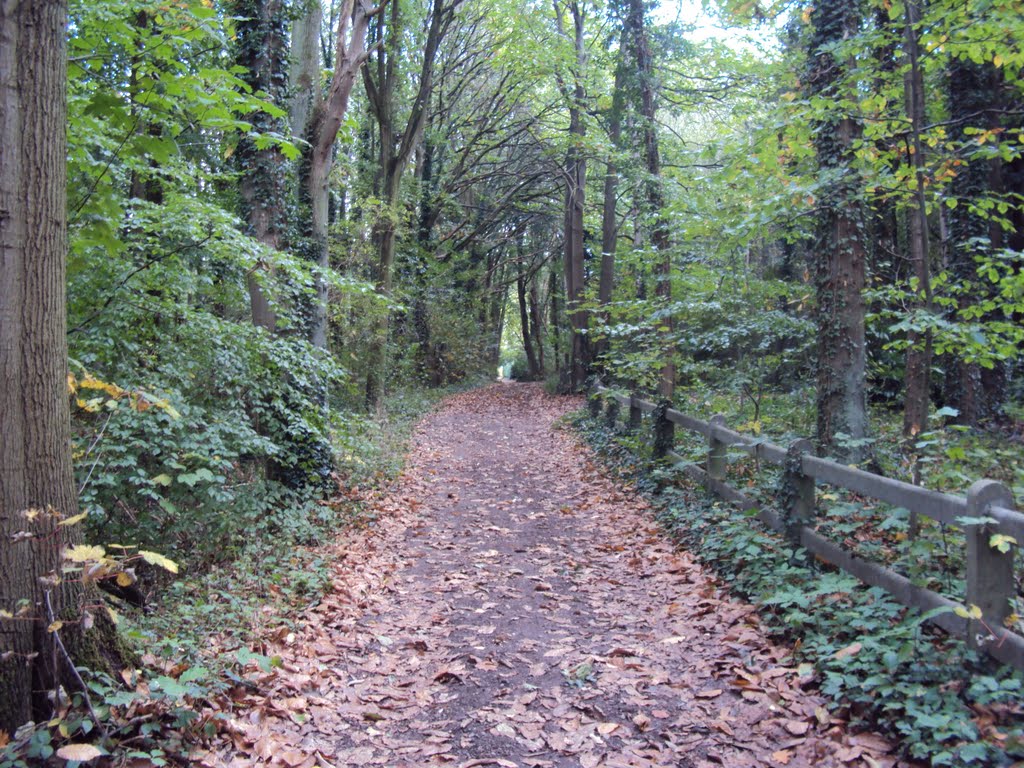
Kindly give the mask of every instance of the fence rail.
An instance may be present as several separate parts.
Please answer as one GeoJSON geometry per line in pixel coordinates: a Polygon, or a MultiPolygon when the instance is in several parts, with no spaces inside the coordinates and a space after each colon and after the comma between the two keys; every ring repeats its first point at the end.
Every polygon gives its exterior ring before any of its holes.
{"type": "Polygon", "coordinates": [[[947,608],[929,621],[1002,662],[1024,670],[1024,637],[1005,627],[1016,593],[1014,562],[1018,542],[1024,542],[1024,514],[1014,509],[1013,494],[1002,484],[988,480],[975,481],[964,497],[934,491],[814,456],[811,442],[798,439],[786,447],[728,429],[721,414],[705,421],[675,410],[667,402],[659,405],[597,383],[591,397],[592,414],[616,422],[622,409],[628,409],[627,428],[637,429],[647,415],[653,420],[655,454],[673,463],[718,496],[747,510],[756,511],[760,520],[812,554],[868,584],[883,589],[901,604],[925,610],[947,608]],[[966,602],[981,609],[981,619],[966,618],[954,611],[964,606],[934,591],[913,584],[908,578],[879,564],[859,557],[813,530],[816,508],[815,486],[821,481],[931,518],[941,523],[963,526],[966,540],[966,602]],[[726,482],[728,449],[737,449],[765,463],[785,468],[785,481],[793,492],[782,514],[761,507],[726,482]],[[696,465],[672,450],[675,426],[706,437],[708,446],[703,467],[696,465]],[[1006,553],[990,545],[994,534],[1012,537],[1006,553]],[[961,518],[985,519],[977,523],[963,523],[961,518]]]}

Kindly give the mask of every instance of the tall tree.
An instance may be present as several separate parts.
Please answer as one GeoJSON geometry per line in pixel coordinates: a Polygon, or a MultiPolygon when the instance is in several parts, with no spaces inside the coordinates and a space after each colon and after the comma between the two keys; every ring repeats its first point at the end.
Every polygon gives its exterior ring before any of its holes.
{"type": "Polygon", "coordinates": [[[661,316],[657,321],[662,342],[661,354],[662,358],[658,386],[658,391],[662,398],[671,399],[674,393],[675,379],[675,366],[674,321],[670,308],[672,293],[672,271],[671,248],[668,224],[663,210],[665,205],[656,117],[654,70],[646,18],[646,7],[643,0],[630,0],[625,23],[627,47],[631,54],[635,72],[640,128],[645,174],[641,204],[650,228],[650,242],[659,257],[655,267],[656,283],[655,293],[659,300],[659,312],[661,316]]]}
{"type": "MultiPolygon", "coordinates": [[[[230,7],[236,18],[237,62],[246,69],[242,77],[252,91],[265,93],[275,105],[283,105],[288,85],[287,65],[286,12],[283,0],[233,0],[230,7]]],[[[286,160],[278,144],[260,147],[251,136],[241,138],[234,157],[240,172],[239,191],[242,203],[242,214],[248,225],[249,234],[273,250],[284,248],[288,221],[286,160]]],[[[246,276],[254,325],[275,332],[277,321],[276,314],[255,270],[246,276]]],[[[248,118],[260,134],[284,134],[286,130],[283,118],[261,110],[248,118]]],[[[256,269],[269,271],[271,267],[261,262],[256,269]]]]}
{"type": "MultiPolygon", "coordinates": [[[[432,0],[414,97],[404,123],[399,118],[398,87],[409,75],[402,70],[407,47],[402,43],[408,33],[403,0],[391,0],[390,12],[379,16],[373,31],[373,60],[363,70],[364,85],[378,133],[378,193],[386,209],[374,226],[374,239],[378,252],[376,291],[385,296],[391,295],[397,224],[396,217],[402,179],[413,152],[418,145],[428,117],[434,83],[434,68],[440,46],[453,21],[461,0],[432,0]]],[[[373,332],[366,386],[366,400],[372,406],[377,406],[383,395],[383,373],[390,316],[385,312],[373,332]]]]}
{"type": "Polygon", "coordinates": [[[6,0],[0,4],[0,384],[0,577],[0,728],[10,734],[33,714],[33,705],[45,715],[46,692],[53,690],[56,681],[69,679],[68,660],[57,652],[57,633],[46,631],[55,616],[72,616],[81,593],[72,582],[60,583],[62,550],[76,539],[76,526],[59,526],[61,520],[77,513],[77,496],[72,473],[68,393],[65,290],[66,228],[66,52],[67,6],[65,0],[6,0]]]}
{"type": "Polygon", "coordinates": [[[563,263],[566,301],[571,333],[571,345],[569,375],[570,389],[577,389],[584,384],[590,362],[589,342],[586,334],[587,312],[582,308],[585,286],[584,220],[586,185],[586,157],[584,145],[586,134],[586,94],[584,75],[587,57],[584,34],[585,12],[579,0],[567,0],[563,11],[558,0],[554,0],[554,13],[560,35],[572,43],[573,61],[568,78],[559,73],[558,82],[569,112],[569,141],[563,173],[565,188],[563,243],[563,263]],[[566,28],[564,16],[565,9],[570,13],[572,26],[571,34],[566,28]]]}
{"type": "Polygon", "coordinates": [[[846,94],[847,65],[836,48],[857,32],[861,19],[860,5],[842,0],[821,0],[812,11],[813,32],[810,36],[807,86],[812,95],[831,103],[815,125],[813,141],[821,173],[821,222],[815,274],[817,301],[817,406],[818,440],[823,449],[855,462],[864,459],[868,424],[865,393],[866,356],[865,351],[865,271],[864,216],[858,176],[851,168],[854,144],[861,130],[854,116],[843,111],[846,94]]]}
{"type": "MultiPolygon", "coordinates": [[[[375,7],[369,0],[343,0],[336,28],[332,78],[326,94],[320,96],[318,79],[308,84],[314,93],[312,107],[308,113],[303,134],[308,143],[301,181],[310,210],[310,234],[313,245],[313,256],[321,272],[316,285],[317,298],[311,323],[310,340],[317,348],[326,349],[328,332],[328,286],[326,275],[329,268],[328,228],[329,224],[329,180],[334,160],[334,148],[338,133],[347,111],[353,84],[369,55],[366,46],[366,36],[371,19],[382,11],[382,6],[375,7]]],[[[293,70],[301,83],[310,79],[317,68],[311,65],[309,58],[318,56],[317,45],[309,43],[307,25],[320,16],[315,6],[298,27],[306,58],[296,60],[293,70]]],[[[305,114],[305,101],[297,100],[292,106],[305,114]]]]}
{"type": "MultiPolygon", "coordinates": [[[[904,81],[906,112],[910,121],[911,161],[915,174],[914,200],[909,209],[909,250],[917,294],[924,298],[914,303],[917,310],[929,313],[933,310],[926,189],[927,184],[924,143],[921,135],[926,121],[924,79],[921,65],[918,39],[921,20],[921,0],[905,0],[904,42],[906,62],[904,81]]],[[[905,377],[905,400],[903,430],[905,436],[912,439],[928,428],[928,421],[932,344],[932,333],[927,329],[922,332],[914,331],[909,332],[905,377]]]]}

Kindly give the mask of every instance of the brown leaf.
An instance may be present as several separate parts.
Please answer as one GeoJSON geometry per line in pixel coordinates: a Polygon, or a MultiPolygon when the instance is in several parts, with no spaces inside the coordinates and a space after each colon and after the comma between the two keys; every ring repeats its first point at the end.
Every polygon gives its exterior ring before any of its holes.
{"type": "Polygon", "coordinates": [[[778,750],[772,754],[772,759],[782,765],[787,765],[792,757],[793,753],[788,750],[778,750]]]}
{"type": "Polygon", "coordinates": [[[784,729],[794,736],[804,736],[809,730],[810,724],[804,721],[787,720],[783,723],[784,729]]]}
{"type": "Polygon", "coordinates": [[[712,689],[698,692],[695,695],[696,698],[704,699],[708,699],[715,698],[722,695],[724,691],[721,689],[712,689]]]}
{"type": "Polygon", "coordinates": [[[834,653],[834,658],[841,659],[855,655],[862,649],[862,644],[858,641],[856,641],[834,653]]]}

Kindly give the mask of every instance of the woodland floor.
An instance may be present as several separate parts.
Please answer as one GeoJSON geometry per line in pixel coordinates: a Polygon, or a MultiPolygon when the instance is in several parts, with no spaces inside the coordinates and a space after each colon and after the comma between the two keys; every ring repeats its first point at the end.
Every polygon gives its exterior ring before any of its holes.
{"type": "Polygon", "coordinates": [[[337,543],[334,588],[293,631],[281,630],[265,650],[283,657],[283,668],[254,676],[255,687],[231,714],[230,739],[195,759],[203,765],[541,767],[697,766],[895,766],[890,743],[871,733],[852,734],[826,712],[824,701],[787,661],[788,650],[766,641],[753,608],[730,598],[688,553],[677,551],[657,527],[645,502],[607,480],[572,434],[555,426],[557,418],[581,405],[579,399],[548,397],[538,385],[498,384],[450,398],[418,425],[407,470],[392,492],[376,505],[377,522],[337,543]]]}

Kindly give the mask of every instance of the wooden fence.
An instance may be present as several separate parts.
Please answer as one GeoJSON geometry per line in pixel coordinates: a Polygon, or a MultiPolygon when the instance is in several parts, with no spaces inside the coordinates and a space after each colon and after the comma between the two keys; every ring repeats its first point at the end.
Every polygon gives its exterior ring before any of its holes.
{"type": "Polygon", "coordinates": [[[1015,510],[1011,492],[999,482],[978,480],[963,497],[930,490],[814,456],[811,442],[800,439],[784,447],[727,429],[724,416],[716,415],[707,421],[614,390],[597,383],[591,395],[591,413],[597,418],[603,410],[610,423],[615,424],[624,407],[626,428],[639,429],[646,414],[652,414],[655,455],[671,461],[718,496],[746,510],[756,510],[759,520],[816,556],[872,586],[880,587],[902,604],[925,610],[947,608],[929,621],[1003,662],[1024,670],[1024,637],[1004,626],[1016,594],[1014,559],[1017,548],[1012,542],[1006,553],[991,545],[993,535],[1002,534],[1024,543],[1024,514],[1015,510]],[[913,584],[909,579],[885,567],[859,557],[814,531],[817,482],[830,484],[964,529],[966,540],[966,602],[981,609],[981,619],[967,618],[964,606],[936,592],[913,584]],[[728,449],[737,449],[765,463],[783,467],[786,486],[791,490],[780,514],[762,507],[726,483],[728,449]],[[675,426],[705,436],[708,446],[703,468],[688,461],[672,450],[675,426]],[[989,522],[965,525],[958,518],[987,518],[989,522]]]}

